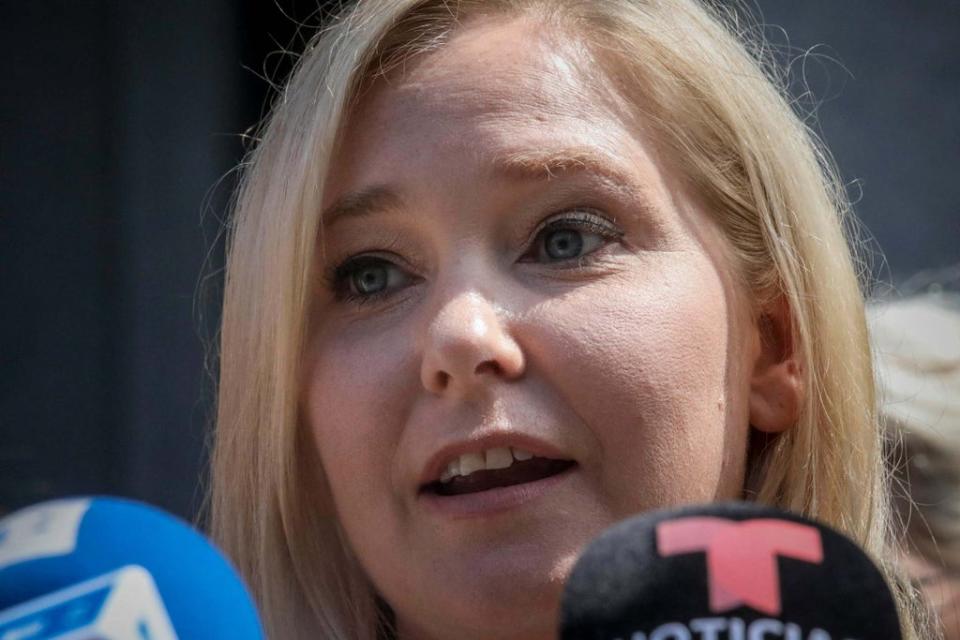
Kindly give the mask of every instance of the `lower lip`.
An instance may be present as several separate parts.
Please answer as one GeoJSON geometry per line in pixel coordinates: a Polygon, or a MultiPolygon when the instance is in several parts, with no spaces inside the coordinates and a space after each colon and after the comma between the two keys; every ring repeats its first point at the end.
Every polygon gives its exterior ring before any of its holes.
{"type": "Polygon", "coordinates": [[[449,496],[443,496],[433,493],[424,493],[419,496],[419,500],[427,509],[444,517],[456,519],[487,517],[515,509],[539,498],[569,478],[578,469],[575,465],[558,474],[535,481],[472,493],[449,496]]]}

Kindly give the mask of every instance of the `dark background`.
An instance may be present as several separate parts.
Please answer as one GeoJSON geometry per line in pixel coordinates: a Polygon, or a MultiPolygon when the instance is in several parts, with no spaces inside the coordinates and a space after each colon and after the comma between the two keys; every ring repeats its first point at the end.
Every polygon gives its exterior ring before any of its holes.
{"type": "MultiPolygon", "coordinates": [[[[0,514],[49,497],[81,493],[113,493],[146,500],[189,518],[199,508],[214,385],[204,366],[204,341],[215,332],[223,248],[220,231],[233,185],[233,171],[245,149],[242,133],[261,119],[271,88],[264,76],[281,81],[292,58],[319,20],[316,2],[286,0],[0,1],[0,3],[0,445],[0,514]]],[[[792,60],[795,93],[804,93],[804,78],[815,96],[798,99],[803,109],[817,107],[819,126],[858,202],[856,209],[885,257],[875,262],[873,274],[885,282],[923,282],[930,276],[956,278],[960,257],[960,8],[955,0],[757,0],[768,28],[784,60],[792,60]]]]}

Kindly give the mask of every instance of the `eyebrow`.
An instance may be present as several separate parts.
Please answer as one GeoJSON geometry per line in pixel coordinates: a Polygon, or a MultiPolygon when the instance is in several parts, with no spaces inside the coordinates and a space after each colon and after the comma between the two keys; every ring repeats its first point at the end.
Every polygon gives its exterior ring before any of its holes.
{"type": "MultiPolygon", "coordinates": [[[[615,184],[618,188],[635,194],[642,191],[637,185],[636,181],[618,161],[606,153],[590,148],[577,147],[573,149],[549,150],[532,150],[498,155],[489,163],[491,176],[502,180],[519,181],[538,181],[551,180],[561,175],[585,173],[598,176],[605,181],[615,184]]],[[[323,226],[328,228],[341,220],[403,210],[403,200],[398,191],[386,185],[374,185],[342,196],[323,211],[321,219],[323,226]]]]}
{"type": "Polygon", "coordinates": [[[494,176],[512,180],[548,180],[563,174],[578,173],[594,174],[620,184],[625,187],[632,186],[635,181],[617,159],[597,149],[580,147],[546,151],[534,150],[504,154],[496,157],[492,164],[492,172],[494,176]]]}
{"type": "Polygon", "coordinates": [[[366,216],[376,213],[402,209],[402,199],[397,192],[388,186],[376,185],[343,195],[322,212],[321,222],[326,228],[343,219],[366,216]]]}
{"type": "Polygon", "coordinates": [[[590,147],[575,147],[570,149],[550,150],[545,151],[535,150],[505,154],[496,158],[493,163],[493,174],[504,179],[526,181],[552,180],[560,175],[574,175],[581,174],[598,178],[606,188],[617,193],[623,198],[630,201],[632,207],[649,219],[655,219],[659,212],[649,191],[620,159],[599,149],[590,147]]]}

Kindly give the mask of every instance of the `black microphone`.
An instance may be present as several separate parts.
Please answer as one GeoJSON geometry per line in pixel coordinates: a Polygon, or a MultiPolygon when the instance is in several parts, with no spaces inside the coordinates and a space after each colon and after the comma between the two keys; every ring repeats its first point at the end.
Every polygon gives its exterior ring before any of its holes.
{"type": "Polygon", "coordinates": [[[902,636],[895,601],[881,572],[855,543],[834,530],[794,514],[746,503],[721,503],[652,512],[631,518],[608,529],[588,546],[572,570],[561,601],[560,639],[565,640],[900,640],[902,636]]]}

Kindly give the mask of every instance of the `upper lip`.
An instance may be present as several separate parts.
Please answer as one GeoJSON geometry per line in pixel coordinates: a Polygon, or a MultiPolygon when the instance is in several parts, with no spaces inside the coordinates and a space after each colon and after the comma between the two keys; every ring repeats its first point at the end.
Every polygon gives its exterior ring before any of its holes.
{"type": "Polygon", "coordinates": [[[510,447],[527,451],[538,457],[562,460],[571,459],[570,455],[565,454],[555,446],[541,439],[518,432],[505,431],[493,433],[482,434],[445,445],[429,457],[420,474],[418,488],[422,489],[427,485],[439,480],[441,474],[450,462],[462,455],[469,453],[479,453],[485,450],[497,447],[510,447]]]}

